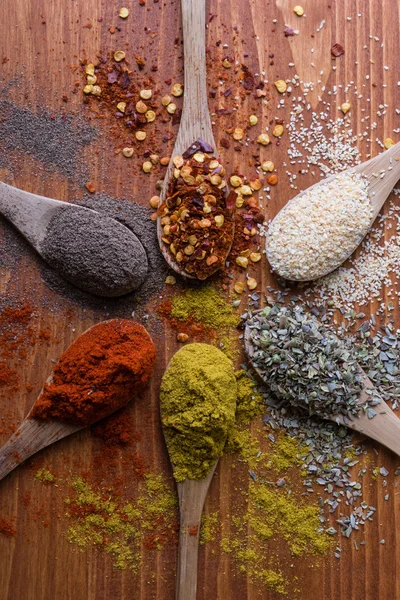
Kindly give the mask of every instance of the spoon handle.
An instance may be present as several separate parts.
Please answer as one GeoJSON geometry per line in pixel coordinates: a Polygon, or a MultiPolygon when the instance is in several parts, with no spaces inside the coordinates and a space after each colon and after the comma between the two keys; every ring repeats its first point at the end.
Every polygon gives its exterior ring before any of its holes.
{"type": "Polygon", "coordinates": [[[193,480],[187,479],[177,484],[180,510],[180,527],[178,557],[176,595],[176,600],[196,600],[197,588],[197,572],[199,539],[201,520],[204,504],[208,489],[217,465],[218,460],[206,478],[199,480],[193,480]]]}
{"type": "MultiPolygon", "coordinates": [[[[349,420],[345,422],[342,416],[331,419],[337,423],[338,420],[349,428],[362,434],[380,443],[400,457],[400,419],[385,402],[382,404],[374,407],[377,413],[371,420],[363,411],[353,420],[349,420]]],[[[361,396],[366,394],[362,392],[361,396]]]]}
{"type": "Polygon", "coordinates": [[[19,189],[0,182],[0,211],[20,232],[36,249],[43,236],[44,230],[55,210],[64,203],[60,201],[36,195],[19,189]]]}
{"type": "Polygon", "coordinates": [[[184,50],[184,98],[183,109],[179,133],[185,136],[180,145],[185,149],[199,137],[214,145],[210,116],[208,108],[206,78],[205,20],[206,0],[181,0],[184,50]]]}
{"type": "Polygon", "coordinates": [[[83,428],[82,427],[70,425],[55,421],[48,422],[44,422],[33,419],[26,418],[17,430],[0,450],[0,481],[21,463],[40,450],[57,441],[83,428]]]}
{"type": "Polygon", "coordinates": [[[369,191],[370,199],[373,209],[373,214],[372,221],[376,218],[390,193],[400,178],[400,143],[398,143],[367,162],[357,166],[355,170],[358,171],[369,180],[369,191]]]}

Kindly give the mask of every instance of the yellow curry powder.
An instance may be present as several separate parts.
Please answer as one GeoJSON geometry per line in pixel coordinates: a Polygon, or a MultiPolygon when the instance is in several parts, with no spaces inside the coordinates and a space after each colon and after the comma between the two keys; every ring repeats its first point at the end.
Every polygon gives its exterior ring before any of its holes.
{"type": "Polygon", "coordinates": [[[162,379],[160,394],[163,427],[167,445],[176,481],[187,479],[200,479],[207,475],[217,460],[223,453],[228,434],[234,425],[236,408],[237,386],[232,363],[220,350],[207,344],[189,344],[176,353],[171,360],[169,366],[162,379]]]}

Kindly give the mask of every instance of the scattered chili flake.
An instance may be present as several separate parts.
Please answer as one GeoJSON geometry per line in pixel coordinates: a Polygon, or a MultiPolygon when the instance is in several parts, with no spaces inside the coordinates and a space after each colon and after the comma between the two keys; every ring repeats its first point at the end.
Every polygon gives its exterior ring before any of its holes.
{"type": "Polygon", "coordinates": [[[188,531],[189,535],[194,536],[196,536],[198,533],[199,529],[199,525],[197,524],[196,524],[192,526],[189,526],[188,531]]]}
{"type": "Polygon", "coordinates": [[[101,439],[106,444],[110,446],[122,446],[131,445],[134,441],[138,439],[138,435],[134,431],[134,420],[127,409],[122,409],[106,418],[91,426],[91,433],[96,437],[101,439]]]}
{"type": "Polygon", "coordinates": [[[289,27],[285,27],[284,32],[285,37],[294,36],[295,34],[294,30],[293,29],[289,27]]]}
{"type": "Polygon", "coordinates": [[[10,538],[16,535],[16,530],[13,524],[12,520],[7,521],[7,520],[1,517],[0,518],[0,534],[4,535],[6,537],[10,538]]]}
{"type": "Polygon", "coordinates": [[[344,54],[344,48],[338,43],[337,43],[333,45],[331,49],[331,53],[334,57],[338,57],[344,54]]]}
{"type": "Polygon", "coordinates": [[[242,67],[243,87],[247,90],[251,90],[255,89],[255,81],[254,76],[246,65],[242,65],[242,67]]]}

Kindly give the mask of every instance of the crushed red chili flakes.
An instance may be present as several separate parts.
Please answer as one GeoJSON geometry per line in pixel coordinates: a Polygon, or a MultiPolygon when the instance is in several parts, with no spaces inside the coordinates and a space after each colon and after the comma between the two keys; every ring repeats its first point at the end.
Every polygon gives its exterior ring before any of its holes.
{"type": "Polygon", "coordinates": [[[173,160],[175,167],[173,178],[169,184],[166,199],[158,209],[161,239],[173,260],[177,262],[184,271],[202,281],[223,267],[231,247],[234,233],[236,193],[232,191],[226,196],[227,186],[224,176],[226,172],[219,160],[212,155],[213,148],[201,140],[197,140],[180,156],[175,156],[173,160]]]}
{"type": "Polygon", "coordinates": [[[337,43],[333,45],[331,49],[331,53],[334,57],[338,57],[344,54],[345,51],[344,50],[343,46],[338,43],[337,43]]]}
{"type": "Polygon", "coordinates": [[[16,531],[12,520],[7,520],[1,517],[0,518],[0,534],[5,536],[6,537],[10,538],[16,535],[16,531]]]}
{"type": "Polygon", "coordinates": [[[197,536],[198,534],[199,529],[199,525],[197,524],[190,526],[188,530],[189,535],[193,536],[197,536]]]}
{"type": "MultiPolygon", "coordinates": [[[[89,104],[99,118],[105,112],[112,113],[115,119],[115,125],[116,131],[111,131],[112,134],[118,132],[125,140],[127,135],[133,134],[136,130],[145,128],[148,122],[145,115],[137,111],[136,105],[140,99],[136,79],[126,60],[117,62],[110,56],[103,56],[94,67],[94,75],[96,79],[96,84],[101,90],[100,95],[87,94],[82,96],[84,103],[89,104]],[[123,107],[123,112],[118,109],[123,107]]],[[[148,110],[156,111],[157,105],[153,98],[145,101],[148,110]]],[[[152,86],[152,82],[148,81],[144,84],[152,86]]],[[[82,65],[85,72],[87,63],[82,65]]]]}

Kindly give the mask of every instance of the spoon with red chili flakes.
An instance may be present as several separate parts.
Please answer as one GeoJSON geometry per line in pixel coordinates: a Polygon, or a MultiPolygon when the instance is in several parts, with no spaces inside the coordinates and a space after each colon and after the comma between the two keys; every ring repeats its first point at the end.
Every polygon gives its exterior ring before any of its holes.
{"type": "Polygon", "coordinates": [[[124,319],[114,319],[96,324],[78,337],[66,350],[55,365],[52,374],[45,384],[34,405],[17,430],[0,450],[0,480],[25,460],[42,449],[108,416],[128,403],[137,393],[142,391],[153,371],[156,353],[154,344],[149,334],[143,326],[133,321],[124,319]]]}
{"type": "Polygon", "coordinates": [[[184,48],[184,102],[179,131],[166,175],[158,209],[157,230],[160,248],[169,266],[184,277],[204,280],[223,267],[233,242],[235,223],[236,192],[232,191],[228,193],[224,167],[214,154],[215,146],[207,100],[205,46],[205,0],[181,0],[184,48]]]}

